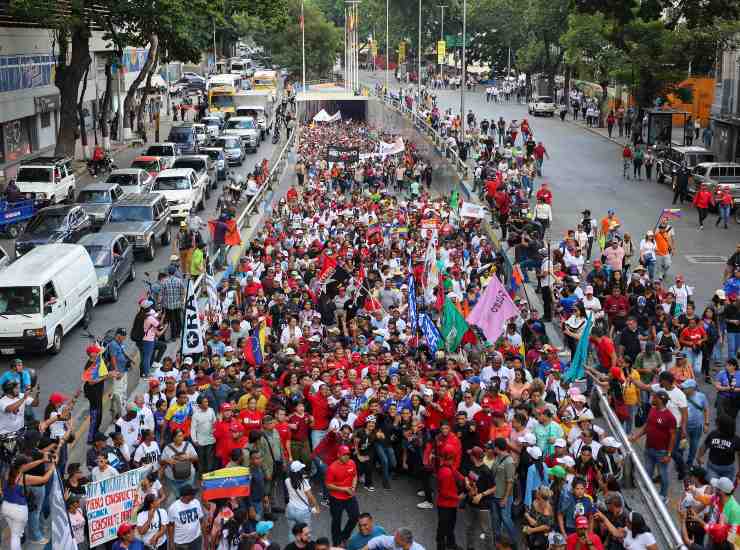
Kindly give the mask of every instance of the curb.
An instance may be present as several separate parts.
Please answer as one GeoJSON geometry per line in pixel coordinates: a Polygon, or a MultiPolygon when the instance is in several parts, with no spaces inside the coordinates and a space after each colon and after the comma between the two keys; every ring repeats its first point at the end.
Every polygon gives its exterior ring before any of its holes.
{"type": "Polygon", "coordinates": [[[589,127],[581,124],[572,120],[564,120],[568,124],[574,126],[608,141],[610,141],[622,147],[628,142],[623,143],[619,141],[615,138],[604,134],[595,129],[589,127]]]}

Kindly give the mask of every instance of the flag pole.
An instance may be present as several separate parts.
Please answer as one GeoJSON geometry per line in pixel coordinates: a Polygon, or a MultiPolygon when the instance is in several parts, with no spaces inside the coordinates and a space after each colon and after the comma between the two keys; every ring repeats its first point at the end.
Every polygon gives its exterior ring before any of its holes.
{"type": "Polygon", "coordinates": [[[302,42],[302,84],[303,92],[306,93],[306,69],[305,46],[305,30],[304,7],[304,0],[301,0],[301,20],[302,42]]]}

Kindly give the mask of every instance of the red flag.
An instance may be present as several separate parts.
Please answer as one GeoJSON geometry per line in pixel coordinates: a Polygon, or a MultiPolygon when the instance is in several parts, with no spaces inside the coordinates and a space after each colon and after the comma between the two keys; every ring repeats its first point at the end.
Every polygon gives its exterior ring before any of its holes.
{"type": "MultiPolygon", "coordinates": [[[[224,222],[227,226],[227,229],[225,235],[225,244],[232,246],[241,244],[241,238],[239,230],[235,220],[231,219],[224,222]]],[[[214,238],[217,221],[211,219],[208,223],[209,231],[212,239],[214,238]]]]}
{"type": "Polygon", "coordinates": [[[331,278],[336,270],[337,262],[336,257],[324,255],[322,266],[318,275],[318,280],[319,284],[323,285],[327,283],[331,278]]]}
{"type": "Polygon", "coordinates": [[[301,30],[305,29],[304,28],[304,18],[302,14],[300,17],[299,15],[299,25],[301,30]]]}
{"type": "Polygon", "coordinates": [[[444,276],[440,272],[437,288],[437,293],[435,302],[434,307],[437,311],[441,311],[443,306],[445,296],[444,281],[444,276]]]}

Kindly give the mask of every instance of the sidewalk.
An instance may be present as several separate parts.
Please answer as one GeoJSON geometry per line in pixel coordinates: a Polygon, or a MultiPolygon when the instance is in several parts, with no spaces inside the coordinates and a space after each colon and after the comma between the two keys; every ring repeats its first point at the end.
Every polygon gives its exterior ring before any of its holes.
{"type": "Polygon", "coordinates": [[[566,117],[565,122],[578,127],[586,131],[617,144],[622,147],[630,142],[626,133],[626,131],[623,136],[619,136],[618,126],[614,125],[611,138],[606,127],[601,128],[597,127],[589,127],[586,123],[584,119],[580,118],[577,120],[573,120],[570,112],[566,117]]]}

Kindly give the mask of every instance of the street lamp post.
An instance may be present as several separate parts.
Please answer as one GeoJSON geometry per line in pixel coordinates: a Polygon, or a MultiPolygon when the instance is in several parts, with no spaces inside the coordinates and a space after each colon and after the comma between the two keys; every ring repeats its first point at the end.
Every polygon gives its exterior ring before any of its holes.
{"type": "MultiPolygon", "coordinates": [[[[437,5],[441,10],[441,18],[440,37],[440,41],[444,41],[444,15],[447,5],[437,5]]],[[[443,58],[439,64],[440,78],[443,78],[443,58]]],[[[437,52],[438,58],[440,53],[437,52]]],[[[446,48],[445,51],[446,53],[446,48]]]]}
{"type": "Polygon", "coordinates": [[[460,103],[462,141],[464,144],[465,138],[465,89],[467,80],[466,75],[466,7],[467,1],[463,0],[463,19],[462,42],[462,59],[461,84],[460,88],[461,92],[460,103]]]}
{"type": "Polygon", "coordinates": [[[386,44],[385,67],[385,82],[386,94],[390,93],[389,92],[389,62],[390,58],[389,41],[389,0],[386,0],[386,44]]]}
{"type": "Polygon", "coordinates": [[[304,7],[304,0],[301,0],[301,20],[300,20],[302,35],[302,87],[305,94],[306,90],[306,69],[305,46],[305,30],[304,7]]]}
{"type": "Polygon", "coordinates": [[[421,0],[419,0],[418,5],[418,40],[417,63],[417,106],[416,110],[419,111],[419,107],[421,102],[421,57],[422,53],[421,36],[421,0]]]}

